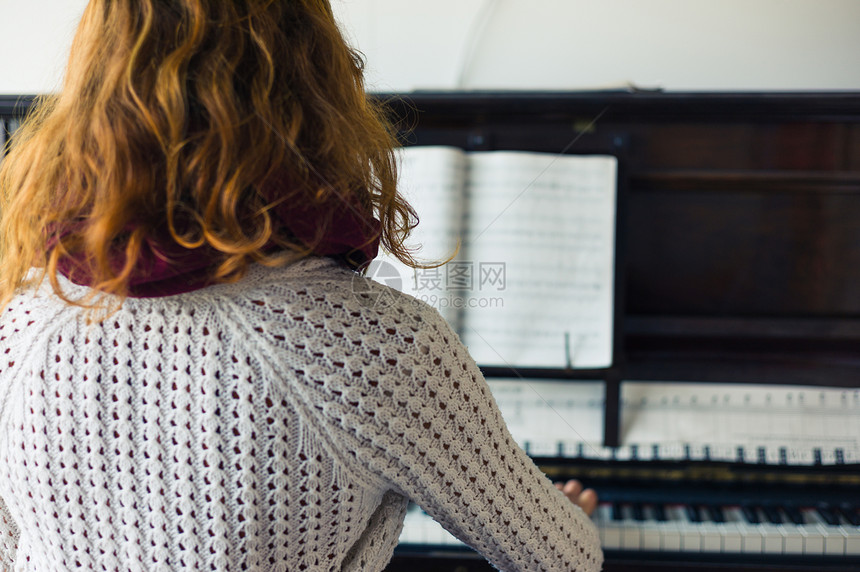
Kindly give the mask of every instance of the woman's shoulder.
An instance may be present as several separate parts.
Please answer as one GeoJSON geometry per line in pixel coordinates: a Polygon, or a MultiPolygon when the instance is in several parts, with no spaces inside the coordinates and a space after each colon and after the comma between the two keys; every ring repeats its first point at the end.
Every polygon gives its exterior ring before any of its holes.
{"type": "MultiPolygon", "coordinates": [[[[128,298],[119,305],[105,308],[106,321],[99,320],[101,310],[92,311],[66,303],[56,295],[46,279],[41,285],[22,290],[9,304],[0,319],[0,336],[8,341],[49,335],[49,330],[92,326],[95,320],[107,334],[106,324],[119,324],[122,329],[157,324],[160,331],[173,331],[181,324],[183,328],[216,330],[236,342],[259,344],[309,344],[327,348],[351,345],[360,354],[369,350],[397,353],[426,352],[428,347],[457,346],[458,338],[437,310],[417,299],[355,271],[330,258],[310,257],[282,267],[253,266],[244,278],[235,283],[217,285],[181,294],[159,298],[128,298]]],[[[60,277],[60,285],[70,298],[80,297],[88,293],[85,287],[77,286],[60,277]]]]}
{"type": "Polygon", "coordinates": [[[419,332],[426,334],[437,333],[443,343],[450,343],[449,337],[457,337],[438,311],[426,303],[398,290],[394,285],[385,284],[354,271],[332,259],[321,257],[310,257],[285,267],[274,268],[254,267],[245,279],[238,284],[217,286],[202,294],[242,306],[244,316],[255,315],[261,319],[309,325],[318,332],[343,337],[348,334],[383,338],[387,340],[398,339],[410,344],[419,332]]]}

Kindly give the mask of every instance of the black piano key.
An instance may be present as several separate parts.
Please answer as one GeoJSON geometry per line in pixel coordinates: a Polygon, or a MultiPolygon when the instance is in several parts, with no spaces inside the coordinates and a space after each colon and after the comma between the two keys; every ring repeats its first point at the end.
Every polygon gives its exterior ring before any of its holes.
{"type": "Polygon", "coordinates": [[[665,509],[664,505],[658,504],[653,506],[655,518],[658,522],[667,522],[668,520],[665,509]]]}
{"type": "Polygon", "coordinates": [[[634,444],[635,445],[631,445],[631,460],[635,461],[638,460],[638,445],[634,444]]]}
{"type": "Polygon", "coordinates": [[[766,452],[765,447],[758,447],[757,451],[758,461],[759,464],[765,464],[767,463],[766,452]]]}
{"type": "Polygon", "coordinates": [[[840,464],[845,464],[844,451],[842,448],[836,448],[835,451],[836,463],[842,465],[840,464]]]}
{"type": "Polygon", "coordinates": [[[839,525],[840,522],[837,514],[830,505],[821,504],[816,507],[819,514],[826,523],[833,526],[839,525]]]}
{"type": "Polygon", "coordinates": [[[780,511],[777,507],[765,505],[762,509],[768,521],[773,524],[781,524],[783,521],[780,511]]]}
{"type": "Polygon", "coordinates": [[[860,526],[860,512],[858,512],[858,508],[851,505],[847,503],[841,503],[838,508],[839,512],[851,525],[856,526],[860,526]]]}
{"type": "Polygon", "coordinates": [[[755,507],[750,505],[742,505],[741,507],[744,517],[748,523],[753,524],[760,524],[761,520],[755,507]]]}
{"type": "Polygon", "coordinates": [[[803,515],[800,510],[793,506],[782,506],[783,510],[790,521],[797,525],[801,525],[804,524],[804,519],[803,515]]]}
{"type": "Polygon", "coordinates": [[[659,444],[653,444],[652,447],[652,456],[654,460],[660,460],[659,448],[659,444]]]}
{"type": "Polygon", "coordinates": [[[787,447],[780,447],[779,452],[779,464],[783,465],[787,465],[788,463],[787,447]]]}
{"type": "Polygon", "coordinates": [[[633,519],[639,522],[644,522],[646,519],[643,505],[639,503],[634,503],[632,506],[633,519]]]}
{"type": "Polygon", "coordinates": [[[709,445],[705,445],[704,448],[704,459],[708,462],[711,458],[711,450],[709,445]]]}
{"type": "Polygon", "coordinates": [[[696,506],[692,505],[687,505],[685,507],[688,519],[692,522],[698,523],[703,522],[700,512],[696,506]]]}
{"type": "Polygon", "coordinates": [[[736,450],[737,462],[740,463],[744,463],[745,461],[745,450],[743,446],[738,446],[736,450]]]}
{"type": "Polygon", "coordinates": [[[814,464],[817,465],[821,465],[822,463],[822,453],[820,448],[815,448],[813,449],[814,459],[814,464]]]}
{"type": "Polygon", "coordinates": [[[690,460],[691,458],[691,448],[689,444],[685,444],[684,447],[684,452],[685,460],[690,460]]]}
{"type": "Polygon", "coordinates": [[[721,506],[715,505],[707,505],[707,511],[708,515],[711,521],[717,523],[723,523],[726,521],[724,512],[721,506]]]}
{"type": "Polygon", "coordinates": [[[611,514],[612,520],[617,521],[624,520],[622,505],[619,503],[612,503],[611,514]]]}

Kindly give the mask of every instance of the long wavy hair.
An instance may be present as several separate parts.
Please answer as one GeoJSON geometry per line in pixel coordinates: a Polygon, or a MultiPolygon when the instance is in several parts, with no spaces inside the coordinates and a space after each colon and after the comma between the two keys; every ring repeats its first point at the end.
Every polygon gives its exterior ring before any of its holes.
{"type": "Polygon", "coordinates": [[[280,235],[261,187],[276,172],[287,172],[294,185],[281,202],[333,194],[381,220],[381,245],[408,265],[416,264],[403,242],[416,221],[415,213],[396,191],[395,136],[382,108],[366,97],[361,56],[345,43],[327,0],[90,0],[74,38],[62,91],[41,99],[16,134],[0,170],[0,300],[4,305],[28,279],[29,269],[37,266],[63,296],[56,275],[60,257],[84,254],[96,290],[124,296],[147,234],[165,227],[176,244],[188,249],[211,247],[221,253],[211,280],[218,282],[239,280],[252,262],[275,265],[309,254],[307,246],[280,235]],[[119,247],[125,255],[123,268],[117,268],[111,254],[119,247]],[[284,248],[272,254],[272,241],[284,248]]]}

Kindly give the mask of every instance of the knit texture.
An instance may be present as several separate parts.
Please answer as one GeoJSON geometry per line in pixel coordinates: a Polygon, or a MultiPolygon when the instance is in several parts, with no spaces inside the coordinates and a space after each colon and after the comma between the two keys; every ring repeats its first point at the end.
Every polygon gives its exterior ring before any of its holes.
{"type": "MultiPolygon", "coordinates": [[[[281,269],[254,267],[242,281],[164,298],[129,299],[102,323],[88,324],[86,312],[57,299],[46,286],[16,296],[0,321],[0,570],[46,572],[74,570],[117,571],[285,571],[382,570],[392,557],[409,498],[503,571],[599,571],[602,559],[595,527],[581,510],[565,499],[512,441],[485,382],[460,341],[436,311],[414,299],[359,276],[328,259],[312,258],[281,269]]],[[[73,296],[85,289],[62,282],[73,296]]]]}

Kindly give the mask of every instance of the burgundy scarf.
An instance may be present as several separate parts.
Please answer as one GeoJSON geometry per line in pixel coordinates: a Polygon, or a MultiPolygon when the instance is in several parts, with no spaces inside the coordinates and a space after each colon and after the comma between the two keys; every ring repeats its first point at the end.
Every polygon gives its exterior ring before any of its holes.
{"type": "MultiPolygon", "coordinates": [[[[363,214],[365,210],[354,200],[350,202],[335,195],[323,203],[304,201],[298,205],[285,200],[272,210],[273,222],[281,227],[282,233],[308,247],[313,254],[336,258],[355,269],[374,259],[378,253],[380,224],[373,216],[363,214]]],[[[136,267],[128,284],[129,297],[158,297],[174,295],[202,288],[212,283],[212,271],[223,258],[223,254],[207,245],[196,249],[184,249],[173,240],[165,227],[147,237],[136,267]]],[[[93,286],[93,280],[88,269],[86,252],[60,258],[57,271],[73,282],[80,285],[93,286]]],[[[266,199],[273,201],[282,195],[290,183],[285,177],[263,188],[266,199]]],[[[121,269],[125,261],[124,244],[119,244],[111,254],[111,264],[117,269],[121,269]]],[[[278,246],[270,244],[263,250],[273,253],[278,246]]]]}

